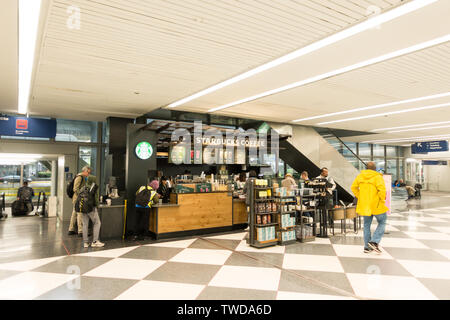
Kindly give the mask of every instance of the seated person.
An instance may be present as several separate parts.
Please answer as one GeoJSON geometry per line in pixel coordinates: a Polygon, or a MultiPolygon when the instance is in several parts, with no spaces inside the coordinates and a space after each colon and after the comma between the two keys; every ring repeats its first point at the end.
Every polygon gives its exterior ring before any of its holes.
{"type": "Polygon", "coordinates": [[[22,201],[25,205],[27,209],[27,213],[28,213],[32,212],[34,208],[32,202],[33,197],[35,196],[34,191],[31,187],[28,186],[28,182],[26,180],[24,183],[23,181],[23,186],[18,189],[17,198],[18,201],[22,201]]]}
{"type": "Polygon", "coordinates": [[[413,199],[415,197],[416,189],[411,186],[405,186],[405,188],[408,194],[408,198],[407,200],[413,199]]]}

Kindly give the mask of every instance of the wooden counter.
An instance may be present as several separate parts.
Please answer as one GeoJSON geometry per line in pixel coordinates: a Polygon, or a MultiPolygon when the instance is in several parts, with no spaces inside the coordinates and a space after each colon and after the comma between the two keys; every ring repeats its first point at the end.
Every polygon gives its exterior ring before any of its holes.
{"type": "Polygon", "coordinates": [[[235,203],[232,198],[231,193],[226,192],[197,193],[187,193],[171,194],[171,203],[155,205],[151,210],[149,228],[151,232],[157,239],[182,236],[221,232],[233,230],[233,224],[241,224],[247,222],[247,216],[245,211],[245,222],[244,222],[242,210],[246,210],[244,202],[239,201],[235,203]],[[233,221],[237,217],[236,223],[233,221]],[[232,214],[236,211],[237,215],[232,214]]]}

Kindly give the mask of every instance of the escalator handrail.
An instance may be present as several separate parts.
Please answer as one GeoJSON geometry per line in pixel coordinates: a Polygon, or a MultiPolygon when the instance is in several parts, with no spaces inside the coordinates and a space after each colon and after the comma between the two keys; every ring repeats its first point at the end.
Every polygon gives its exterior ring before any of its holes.
{"type": "Polygon", "coordinates": [[[367,165],[357,154],[352,151],[354,150],[350,150],[352,149],[346,145],[345,142],[342,141],[332,130],[328,128],[329,132],[345,146],[358,160],[366,166],[367,166],[367,165]]]}

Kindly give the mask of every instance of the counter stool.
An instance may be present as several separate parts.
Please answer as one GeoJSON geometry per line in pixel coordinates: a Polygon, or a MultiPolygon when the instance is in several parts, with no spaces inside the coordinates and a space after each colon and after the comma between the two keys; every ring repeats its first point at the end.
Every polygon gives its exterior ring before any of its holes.
{"type": "Polygon", "coordinates": [[[331,220],[332,234],[335,235],[334,225],[336,220],[337,221],[340,220],[341,224],[341,233],[339,234],[344,234],[345,236],[346,230],[346,223],[345,218],[346,220],[345,209],[343,208],[336,208],[328,211],[330,215],[331,220]]]}

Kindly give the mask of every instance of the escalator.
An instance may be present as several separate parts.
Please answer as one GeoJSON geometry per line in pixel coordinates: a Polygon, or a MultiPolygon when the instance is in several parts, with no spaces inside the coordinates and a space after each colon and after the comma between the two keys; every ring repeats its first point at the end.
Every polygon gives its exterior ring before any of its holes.
{"type": "MultiPolygon", "coordinates": [[[[351,185],[359,172],[351,162],[340,153],[314,129],[310,127],[296,126],[287,126],[274,123],[268,124],[275,130],[286,137],[280,140],[279,157],[288,165],[298,172],[307,171],[311,180],[320,175],[320,168],[327,167],[330,175],[337,184],[338,198],[345,202],[352,202],[354,197],[351,191],[351,185]],[[289,131],[286,135],[286,128],[289,131]]],[[[355,155],[358,161],[362,161],[355,155]]]]}

